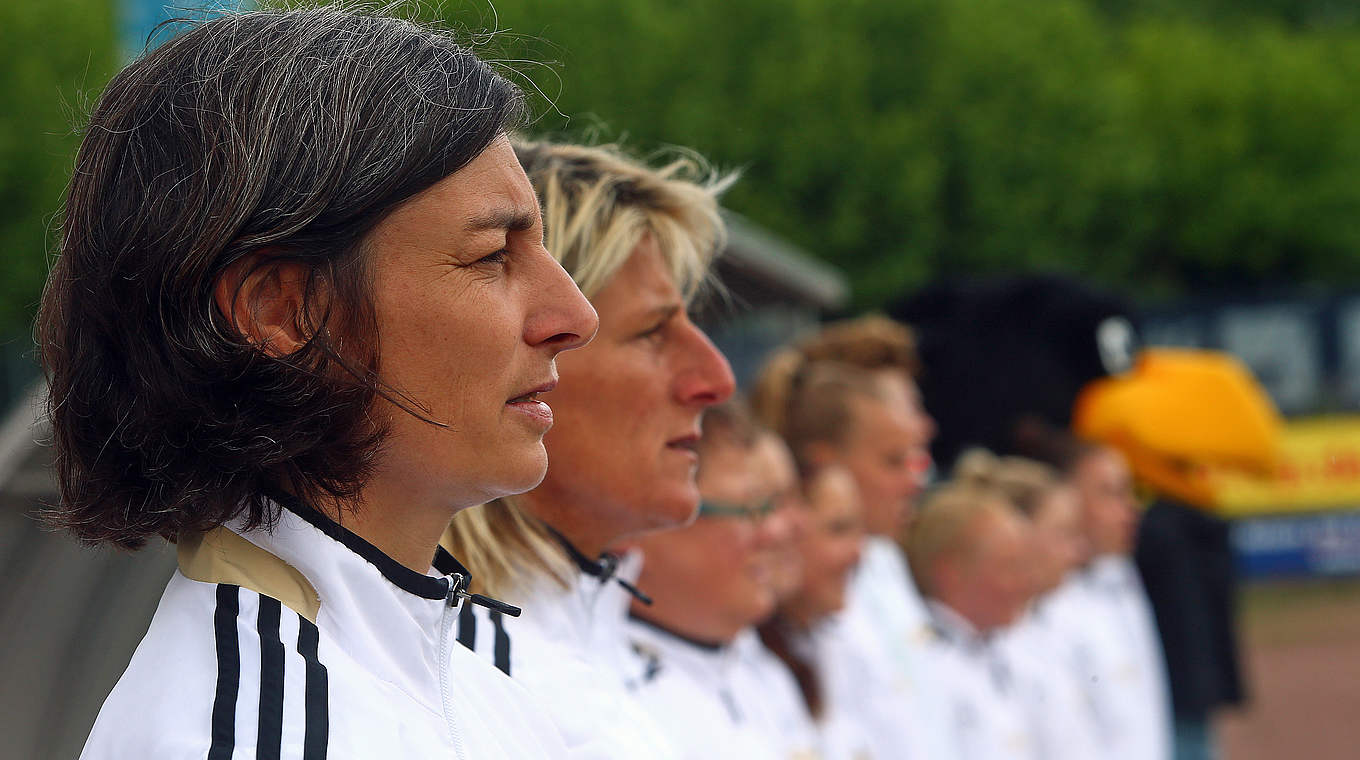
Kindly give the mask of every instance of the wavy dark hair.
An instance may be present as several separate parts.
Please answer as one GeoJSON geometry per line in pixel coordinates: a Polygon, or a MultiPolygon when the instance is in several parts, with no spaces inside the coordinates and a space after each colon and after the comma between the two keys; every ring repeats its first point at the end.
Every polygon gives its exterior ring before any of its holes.
{"type": "Polygon", "coordinates": [[[205,530],[243,515],[252,527],[274,520],[267,494],[282,488],[312,503],[344,504],[355,496],[371,473],[386,432],[369,412],[380,395],[419,415],[417,407],[377,381],[377,334],[364,247],[366,236],[393,208],[469,163],[499,135],[523,123],[523,93],[444,32],[361,9],[322,8],[222,15],[199,23],[117,73],[98,100],[85,133],[65,201],[59,253],[47,282],[36,331],[47,380],[60,501],[47,518],[83,541],[138,549],[151,536],[205,530]],[[214,288],[225,269],[238,262],[303,264],[309,275],[297,324],[308,341],[290,356],[272,357],[243,337],[215,305],[214,288]]]}

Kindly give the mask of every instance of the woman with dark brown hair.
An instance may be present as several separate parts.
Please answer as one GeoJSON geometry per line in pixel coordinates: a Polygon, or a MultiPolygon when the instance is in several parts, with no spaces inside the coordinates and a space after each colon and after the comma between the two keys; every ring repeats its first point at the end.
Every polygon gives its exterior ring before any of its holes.
{"type": "Polygon", "coordinates": [[[437,542],[452,515],[464,507],[536,486],[547,467],[542,440],[553,414],[538,396],[554,388],[556,354],[583,345],[598,327],[594,312],[543,245],[539,205],[505,135],[523,108],[516,88],[442,33],[396,19],[324,8],[221,16],[198,24],[115,76],[94,109],[67,196],[59,255],[38,318],[62,498],[50,518],[82,540],[134,549],[159,536],[178,543],[180,562],[148,631],[94,726],[83,757],[230,758],[556,757],[563,752],[560,736],[512,681],[457,645],[452,635],[459,608],[481,600],[466,593],[467,573],[437,542]]]}

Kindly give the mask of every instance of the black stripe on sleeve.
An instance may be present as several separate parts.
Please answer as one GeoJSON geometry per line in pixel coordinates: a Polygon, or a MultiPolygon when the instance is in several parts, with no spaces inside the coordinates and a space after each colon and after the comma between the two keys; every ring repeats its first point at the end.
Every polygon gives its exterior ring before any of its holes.
{"type": "Polygon", "coordinates": [[[214,618],[217,665],[217,681],[211,719],[211,743],[206,760],[231,760],[235,746],[236,706],[240,681],[240,660],[237,618],[239,611],[239,586],[220,584],[216,590],[216,608],[214,618]]]}
{"type": "Polygon", "coordinates": [[[477,622],[472,603],[469,599],[464,599],[459,613],[457,638],[460,643],[468,649],[475,651],[476,632],[477,622]]]}
{"type": "Polygon", "coordinates": [[[494,628],[494,665],[508,676],[510,672],[510,640],[503,624],[503,614],[498,610],[492,610],[489,615],[494,628]]]}
{"type": "Polygon", "coordinates": [[[285,649],[280,637],[281,604],[278,600],[260,595],[257,621],[261,647],[260,696],[256,760],[279,760],[281,754],[283,721],[285,649]]]}
{"type": "Polygon", "coordinates": [[[297,649],[305,662],[305,725],[304,744],[302,760],[325,760],[327,753],[329,721],[328,717],[327,670],[318,657],[319,632],[315,624],[305,619],[300,619],[297,649]]]}

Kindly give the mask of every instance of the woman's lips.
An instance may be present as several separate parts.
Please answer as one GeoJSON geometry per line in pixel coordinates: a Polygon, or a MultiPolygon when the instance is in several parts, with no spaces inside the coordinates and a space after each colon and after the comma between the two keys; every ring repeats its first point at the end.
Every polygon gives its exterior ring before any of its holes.
{"type": "Polygon", "coordinates": [[[508,402],[507,406],[524,415],[546,429],[552,426],[554,418],[551,407],[545,402],[534,399],[524,399],[508,402]]]}
{"type": "Polygon", "coordinates": [[[700,438],[698,434],[687,434],[687,435],[671,440],[666,443],[666,448],[684,455],[694,463],[698,462],[698,455],[697,448],[700,438]]]}
{"type": "Polygon", "coordinates": [[[668,446],[691,449],[692,450],[696,448],[701,436],[697,434],[692,433],[677,437],[666,442],[668,446]]]}
{"type": "Polygon", "coordinates": [[[505,405],[529,418],[532,422],[546,430],[552,426],[554,419],[551,407],[545,402],[538,398],[539,394],[548,392],[554,389],[558,383],[555,379],[541,384],[529,391],[507,401],[505,405]]]}

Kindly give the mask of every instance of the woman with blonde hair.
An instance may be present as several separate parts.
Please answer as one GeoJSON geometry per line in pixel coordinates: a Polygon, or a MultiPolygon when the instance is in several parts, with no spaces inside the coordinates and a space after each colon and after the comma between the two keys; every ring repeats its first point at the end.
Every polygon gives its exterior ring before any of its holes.
{"type": "MultiPolygon", "coordinates": [[[[993,491],[1005,497],[1032,525],[1027,577],[1034,597],[1024,615],[997,637],[996,645],[1011,669],[1041,756],[1057,760],[1102,756],[1099,717],[1086,690],[1089,679],[1084,671],[1080,646],[1063,624],[1064,587],[1089,554],[1081,522],[1081,507],[1075,489],[1059,477],[1057,470],[1043,463],[1016,456],[998,457],[983,449],[972,449],[962,454],[954,467],[954,482],[964,487],[993,491]]],[[[1099,610],[1086,608],[1083,615],[1099,615],[1099,610]]]]}
{"type": "Polygon", "coordinates": [[[927,616],[897,539],[911,522],[913,507],[927,473],[933,422],[921,408],[912,375],[917,369],[911,330],[886,318],[874,316],[834,324],[771,357],[752,390],[753,404],[765,423],[785,437],[804,471],[835,463],[852,473],[862,506],[866,536],[860,567],[851,581],[844,611],[820,633],[837,662],[824,667],[830,673],[859,675],[849,678],[843,699],[871,737],[876,757],[905,757],[920,751],[911,713],[915,649],[925,634],[927,616]]]}
{"type": "Polygon", "coordinates": [[[1000,635],[1022,615],[1034,589],[1025,570],[1032,557],[1031,526],[1000,489],[966,482],[951,482],[930,493],[907,540],[911,565],[927,603],[932,635],[922,648],[918,663],[930,680],[928,698],[934,718],[920,727],[931,732],[939,747],[933,756],[963,760],[1032,760],[1054,756],[1043,752],[1029,706],[1028,679],[1010,663],[999,643],[1000,635]]]}
{"type": "Polygon", "coordinates": [[[515,149],[539,196],[547,228],[546,246],[568,271],[601,316],[596,340],[573,361],[559,360],[560,380],[553,393],[554,427],[544,439],[551,465],[539,488],[463,512],[451,523],[444,542],[468,564],[476,590],[524,607],[523,616],[510,625],[498,612],[469,611],[460,622],[459,642],[490,659],[545,702],[576,756],[632,758],[673,756],[662,732],[629,695],[624,682],[633,675],[622,627],[631,596],[644,596],[629,582],[638,572],[638,560],[608,553],[610,545],[640,533],[682,525],[691,520],[700,502],[695,477],[701,413],[732,395],[735,380],[725,359],[686,313],[725,237],[716,197],[733,179],[711,174],[696,157],[683,156],[659,168],[648,168],[613,148],[522,142],[515,149]]]}
{"type": "Polygon", "coordinates": [[[1035,593],[1040,600],[1060,587],[1072,572],[1084,564],[1089,555],[1088,542],[1082,530],[1081,507],[1075,488],[1060,479],[1057,470],[1040,462],[1016,456],[998,457],[983,449],[972,449],[960,455],[953,472],[954,481],[998,490],[1028,518],[1035,528],[1035,561],[1032,568],[1035,593]]]}

